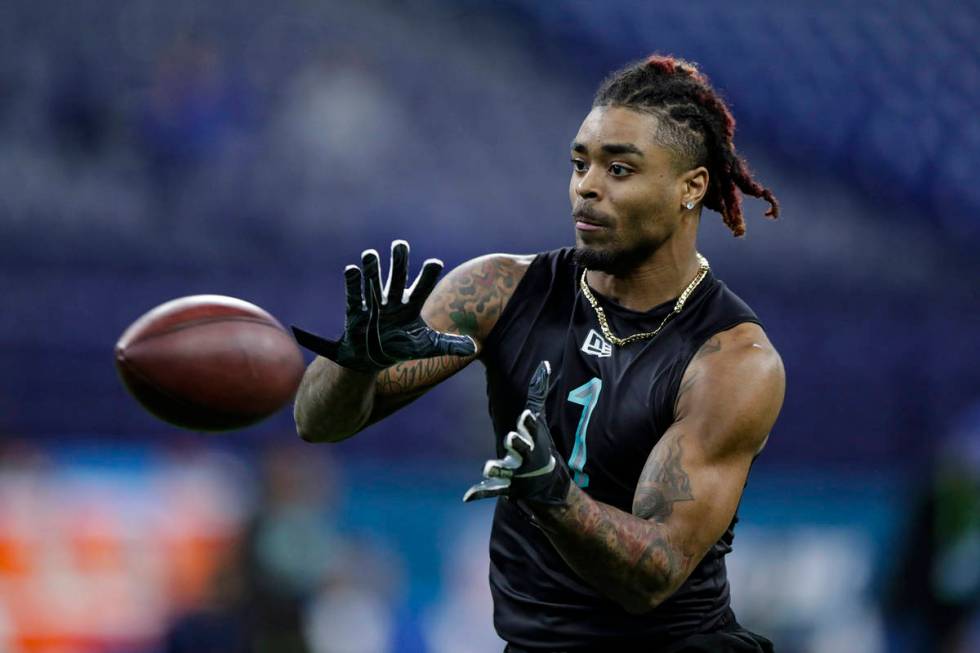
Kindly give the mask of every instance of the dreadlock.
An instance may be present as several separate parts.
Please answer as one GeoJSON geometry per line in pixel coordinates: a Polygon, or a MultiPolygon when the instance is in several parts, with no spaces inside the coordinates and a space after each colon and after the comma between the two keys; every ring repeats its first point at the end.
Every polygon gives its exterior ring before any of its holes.
{"type": "Polygon", "coordinates": [[[765,216],[778,218],[779,204],[772,192],[754,180],[744,160],[737,156],[733,142],[735,121],[727,106],[695,64],[669,56],[654,55],[613,73],[605,79],[596,94],[592,107],[620,106],[656,115],[659,119],[656,137],[658,143],[675,151],[678,164],[690,169],[699,166],[705,166],[709,173],[709,183],[704,199],[704,206],[720,213],[724,222],[736,237],[744,235],[745,227],[741,204],[741,193],[762,198],[771,205],[765,216]]]}

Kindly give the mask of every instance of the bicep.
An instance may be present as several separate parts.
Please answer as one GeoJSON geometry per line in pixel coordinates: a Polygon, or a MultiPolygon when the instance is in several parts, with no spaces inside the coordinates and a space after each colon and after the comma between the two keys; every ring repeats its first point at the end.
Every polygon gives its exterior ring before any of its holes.
{"type": "Polygon", "coordinates": [[[435,330],[472,336],[480,347],[489,334],[534,257],[499,254],[490,254],[473,259],[454,269],[442,279],[424,305],[422,312],[423,319],[435,330]]]}
{"type": "Polygon", "coordinates": [[[668,529],[669,540],[685,564],[675,581],[678,586],[725,531],[734,516],[751,462],[751,455],[731,455],[716,457],[707,455],[699,441],[700,435],[696,429],[688,429],[684,424],[675,424],[665,433],[652,452],[645,465],[634,496],[633,515],[665,525],[668,529]]]}
{"type": "Polygon", "coordinates": [[[724,532],[732,521],[753,459],[765,441],[781,407],[784,384],[782,365],[771,346],[757,327],[721,336],[712,346],[711,360],[707,357],[692,363],[685,375],[683,396],[679,396],[676,419],[653,449],[641,474],[633,502],[633,514],[666,525],[673,544],[689,563],[682,577],[676,578],[678,586],[724,532]]]}

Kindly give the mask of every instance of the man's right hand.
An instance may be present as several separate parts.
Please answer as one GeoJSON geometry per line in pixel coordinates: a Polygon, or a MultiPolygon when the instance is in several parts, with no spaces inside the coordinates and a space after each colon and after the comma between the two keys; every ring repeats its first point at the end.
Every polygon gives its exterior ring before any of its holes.
{"type": "Polygon", "coordinates": [[[470,336],[449,334],[433,330],[421,318],[422,307],[434,287],[444,264],[436,259],[427,259],[423,264],[422,271],[410,288],[405,288],[408,275],[409,244],[402,240],[392,242],[390,270],[387,283],[381,285],[379,256],[376,250],[370,249],[362,253],[362,268],[352,265],[345,269],[347,307],[345,329],[340,340],[329,340],[293,326],[292,330],[298,343],[304,347],[347,368],[363,372],[375,373],[403,361],[447,355],[470,356],[477,352],[476,342],[470,336]]]}

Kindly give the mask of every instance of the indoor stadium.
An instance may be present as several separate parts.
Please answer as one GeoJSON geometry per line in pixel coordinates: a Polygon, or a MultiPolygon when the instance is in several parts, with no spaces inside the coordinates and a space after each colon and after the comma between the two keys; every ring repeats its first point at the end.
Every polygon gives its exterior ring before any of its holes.
{"type": "MultiPolygon", "coordinates": [[[[437,0],[294,1],[4,0],[0,3],[0,653],[409,653],[773,651],[780,653],[980,653],[980,337],[980,4],[975,0],[820,2],[437,0]],[[607,431],[591,411],[613,383],[572,381],[569,363],[552,358],[541,401],[533,404],[540,377],[512,326],[555,310],[532,294],[532,282],[485,267],[466,285],[451,276],[478,257],[503,251],[538,280],[546,253],[625,236],[623,167],[590,165],[608,156],[639,157],[686,147],[702,153],[672,174],[692,196],[663,209],[679,227],[644,251],[651,262],[691,228],[705,262],[641,309],[603,290],[637,266],[575,258],[580,274],[563,294],[576,312],[552,318],[591,334],[569,350],[589,365],[612,365],[618,355],[673,339],[717,288],[730,288],[751,310],[723,328],[747,321],[783,365],[785,385],[758,393],[773,409],[718,497],[700,480],[677,486],[649,513],[602,503],[604,481],[634,490],[651,445],[639,451],[632,480],[602,468],[596,424],[615,437],[620,413],[674,406],[709,401],[680,381],[713,378],[671,362],[672,384],[621,383],[626,402],[606,407],[607,431]],[[587,571],[555,524],[571,514],[539,477],[654,539],[680,519],[702,537],[710,516],[726,534],[709,583],[686,582],[706,548],[689,553],[661,597],[635,611],[611,589],[612,563],[587,571]],[[329,368],[385,393],[406,360],[428,360],[436,349],[390,349],[405,332],[460,351],[439,360],[483,362],[408,383],[393,405],[338,436],[308,436],[303,403],[321,400],[315,372],[329,368]],[[742,627],[770,647],[681,646],[670,606],[694,606],[709,590],[721,612],[682,635],[742,627]],[[632,63],[639,74],[681,79],[640,108],[603,81],[632,63]],[[418,277],[413,328],[386,339],[397,290],[418,277]],[[178,372],[168,342],[187,342],[202,320],[216,329],[178,372]],[[624,324],[667,298],[674,309],[633,343],[624,324]],[[631,121],[675,128],[642,132],[645,151],[602,140],[631,121]],[[398,239],[411,243],[407,282],[391,259],[398,239]],[[494,321],[485,329],[462,304],[474,295],[494,321]],[[421,309],[438,267],[419,275],[427,258],[443,261],[440,283],[421,309]],[[235,384],[251,371],[258,389],[246,398],[235,384]],[[189,314],[161,304],[198,295],[189,314]],[[551,446],[551,467],[526,471],[551,446]],[[160,345],[137,361],[136,343],[160,345]],[[163,368],[176,390],[152,376],[163,368]]],[[[747,373],[708,403],[731,419],[763,373],[747,373]]],[[[634,555],[618,580],[646,582],[647,558],[634,555]]],[[[617,554],[595,538],[585,558],[617,554]]],[[[684,360],[715,367],[695,346],[684,360]]],[[[711,444],[687,433],[685,452],[711,444]]]]}

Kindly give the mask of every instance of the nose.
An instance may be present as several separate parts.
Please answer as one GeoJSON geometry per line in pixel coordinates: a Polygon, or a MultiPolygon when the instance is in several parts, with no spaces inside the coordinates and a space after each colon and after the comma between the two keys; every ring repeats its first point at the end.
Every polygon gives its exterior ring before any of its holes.
{"type": "Polygon", "coordinates": [[[588,199],[597,200],[601,198],[601,191],[598,179],[597,166],[592,166],[573,183],[576,195],[583,199],[588,199]]]}

